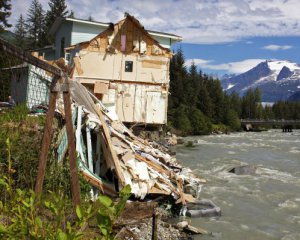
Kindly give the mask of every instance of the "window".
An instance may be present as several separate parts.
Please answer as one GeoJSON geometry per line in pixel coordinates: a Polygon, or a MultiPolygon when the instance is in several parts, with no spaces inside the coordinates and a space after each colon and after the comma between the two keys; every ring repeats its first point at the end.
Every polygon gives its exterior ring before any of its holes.
{"type": "Polygon", "coordinates": [[[125,61],[125,72],[133,72],[133,61],[125,61]]]}
{"type": "Polygon", "coordinates": [[[63,36],[61,39],[61,44],[60,48],[61,46],[60,51],[60,57],[64,57],[64,53],[65,43],[65,39],[63,36]]]}

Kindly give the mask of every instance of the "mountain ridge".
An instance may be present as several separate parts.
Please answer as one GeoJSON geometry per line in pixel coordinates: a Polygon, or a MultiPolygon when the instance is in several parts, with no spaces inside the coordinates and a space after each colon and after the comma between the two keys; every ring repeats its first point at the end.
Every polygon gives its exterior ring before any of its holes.
{"type": "Polygon", "coordinates": [[[245,94],[247,90],[257,88],[261,89],[262,95],[262,101],[267,102],[274,102],[280,100],[288,100],[290,96],[291,96],[300,90],[300,65],[296,63],[286,60],[267,60],[260,63],[251,69],[241,74],[234,76],[227,75],[221,79],[221,83],[224,90],[228,93],[237,92],[241,97],[245,94]]]}

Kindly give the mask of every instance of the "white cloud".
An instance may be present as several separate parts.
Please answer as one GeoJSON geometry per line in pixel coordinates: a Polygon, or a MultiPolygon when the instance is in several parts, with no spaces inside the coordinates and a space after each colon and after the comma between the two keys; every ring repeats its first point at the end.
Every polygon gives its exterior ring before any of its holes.
{"type": "Polygon", "coordinates": [[[274,51],[283,50],[287,50],[293,48],[293,46],[289,45],[266,45],[268,46],[264,46],[263,49],[274,51]]]}
{"type": "Polygon", "coordinates": [[[213,70],[221,70],[226,71],[229,73],[233,73],[238,74],[243,73],[251,69],[261,62],[265,61],[265,59],[246,59],[242,61],[237,62],[233,62],[218,64],[214,64],[214,60],[196,59],[190,59],[185,62],[188,66],[193,62],[198,66],[201,68],[213,70]]]}
{"type": "MultiPolygon", "coordinates": [[[[148,29],[169,32],[182,36],[185,42],[196,43],[220,43],[236,41],[245,38],[259,36],[300,36],[300,0],[294,0],[219,0],[212,1],[208,0],[187,0],[183,1],[171,0],[155,0],[143,1],[121,0],[66,0],[69,7],[75,12],[75,16],[79,18],[87,18],[92,15],[96,21],[109,22],[115,22],[120,20],[124,16],[124,12],[128,12],[137,17],[147,30],[148,29]]],[[[13,11],[12,12],[11,23],[15,22],[20,13],[26,14],[28,8],[30,4],[31,0],[12,0],[13,11]]],[[[47,0],[41,0],[44,7],[48,8],[47,0]]]]}

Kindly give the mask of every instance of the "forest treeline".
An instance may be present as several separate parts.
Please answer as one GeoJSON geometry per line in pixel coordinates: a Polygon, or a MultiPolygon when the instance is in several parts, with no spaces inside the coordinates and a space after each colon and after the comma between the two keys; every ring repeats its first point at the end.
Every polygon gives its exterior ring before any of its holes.
{"type": "MultiPolygon", "coordinates": [[[[59,17],[74,17],[74,12],[67,9],[67,6],[65,0],[49,0],[48,4],[49,8],[46,12],[39,0],[32,0],[27,10],[26,9],[20,14],[16,23],[12,30],[15,36],[15,43],[20,47],[26,49],[31,49],[43,47],[47,45],[52,44],[54,40],[52,36],[49,35],[49,31],[55,20],[59,17]]],[[[0,3],[0,32],[7,28],[11,28],[12,26],[9,22],[8,18],[11,14],[12,5],[10,0],[2,0],[0,3]]]]}
{"type": "MultiPolygon", "coordinates": [[[[168,125],[184,134],[207,134],[219,129],[224,130],[235,131],[240,129],[240,118],[263,119],[300,119],[300,102],[285,102],[281,101],[276,103],[272,106],[267,106],[263,107],[261,103],[261,94],[259,89],[249,89],[245,96],[241,97],[236,93],[229,95],[223,91],[220,81],[204,73],[193,64],[189,67],[186,66],[183,52],[180,48],[172,59],[170,66],[170,93],[168,107],[168,125]]],[[[68,9],[65,0],[48,0],[49,9],[46,12],[38,0],[33,0],[27,10],[26,15],[21,14],[14,28],[14,31],[16,39],[15,44],[23,49],[42,47],[53,42],[53,38],[50,37],[48,33],[52,25],[57,17],[74,17],[74,12],[68,9]]],[[[10,0],[0,1],[0,34],[6,28],[12,27],[8,20],[12,8],[10,0]]],[[[0,52],[0,69],[14,65],[20,64],[20,62],[3,52],[0,52]]],[[[9,93],[9,81],[1,82],[0,100],[5,101],[9,93]]],[[[10,76],[5,76],[6,72],[1,71],[3,81],[10,76]]],[[[88,20],[92,20],[91,16],[88,20]]]]}
{"type": "Polygon", "coordinates": [[[263,106],[261,102],[261,93],[259,89],[249,89],[242,98],[235,92],[229,95],[222,89],[221,82],[197,69],[196,65],[193,63],[187,68],[183,52],[180,48],[175,54],[171,61],[170,68],[170,92],[168,110],[168,122],[169,127],[179,130],[179,134],[188,135],[209,134],[215,130],[236,131],[240,129],[240,119],[300,119],[300,102],[288,102],[280,101],[271,106],[269,105],[263,106]]]}

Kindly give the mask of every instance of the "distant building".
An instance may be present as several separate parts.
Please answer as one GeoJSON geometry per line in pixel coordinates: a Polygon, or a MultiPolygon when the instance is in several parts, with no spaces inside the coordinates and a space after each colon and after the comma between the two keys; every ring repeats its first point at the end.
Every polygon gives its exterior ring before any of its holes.
{"type": "Polygon", "coordinates": [[[43,70],[34,66],[30,64],[26,63],[9,68],[2,70],[10,71],[11,75],[11,95],[17,104],[26,103],[28,108],[32,108],[34,105],[47,104],[49,100],[49,88],[52,80],[52,76],[51,76],[43,70]]]}

